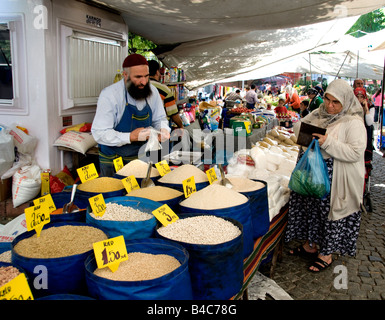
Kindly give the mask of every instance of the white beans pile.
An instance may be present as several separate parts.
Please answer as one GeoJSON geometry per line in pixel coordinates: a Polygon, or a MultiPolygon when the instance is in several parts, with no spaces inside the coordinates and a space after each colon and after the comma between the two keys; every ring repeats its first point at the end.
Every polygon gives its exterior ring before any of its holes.
{"type": "Polygon", "coordinates": [[[110,202],[106,204],[106,210],[103,216],[97,216],[92,212],[89,214],[94,218],[98,220],[121,221],[143,221],[151,219],[154,216],[150,214],[131,207],[122,205],[117,203],[110,202]]]}
{"type": "MultiPolygon", "coordinates": [[[[134,159],[136,160],[131,161],[124,166],[124,167],[117,171],[117,174],[123,176],[128,176],[126,177],[133,175],[137,178],[145,178],[147,174],[148,167],[148,163],[138,159],[134,159]]],[[[150,177],[157,177],[160,175],[158,170],[156,168],[152,167],[150,173],[150,177]]]]}
{"type": "Polygon", "coordinates": [[[176,269],[181,265],[179,261],[172,256],[164,254],[151,254],[139,252],[132,252],[128,254],[128,260],[121,262],[118,269],[113,273],[109,268],[95,269],[94,275],[116,281],[139,281],[155,279],[171,272],[176,269]]]}
{"type": "Polygon", "coordinates": [[[166,238],[177,241],[194,244],[213,245],[227,242],[232,240],[239,236],[241,232],[239,228],[231,222],[216,216],[206,215],[198,216],[179,219],[165,227],[161,227],[157,230],[159,234],[166,238]]]}
{"type": "Polygon", "coordinates": [[[227,208],[235,206],[240,205],[248,201],[247,197],[238,192],[221,185],[217,184],[212,184],[194,193],[188,198],[179,203],[183,206],[191,208],[206,210],[211,210],[227,208]]]}
{"type": "Polygon", "coordinates": [[[193,165],[189,164],[185,164],[185,165],[180,166],[173,170],[168,173],[161,178],[160,177],[159,182],[165,183],[182,184],[184,180],[185,180],[193,176],[194,176],[194,179],[195,183],[207,182],[208,178],[206,174],[201,170],[193,165]]]}
{"type": "Polygon", "coordinates": [[[8,267],[0,267],[0,287],[1,287],[6,284],[10,281],[16,277],[20,274],[20,272],[16,267],[10,266],[6,266],[8,267]]]}

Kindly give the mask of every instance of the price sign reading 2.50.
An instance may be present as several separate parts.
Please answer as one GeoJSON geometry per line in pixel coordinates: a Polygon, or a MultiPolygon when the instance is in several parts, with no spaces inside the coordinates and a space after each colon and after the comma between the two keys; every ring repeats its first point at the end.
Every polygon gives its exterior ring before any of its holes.
{"type": "Polygon", "coordinates": [[[113,273],[118,269],[120,263],[128,259],[127,251],[123,235],[117,237],[95,243],[93,245],[95,257],[97,264],[98,268],[109,267],[113,273]]]}

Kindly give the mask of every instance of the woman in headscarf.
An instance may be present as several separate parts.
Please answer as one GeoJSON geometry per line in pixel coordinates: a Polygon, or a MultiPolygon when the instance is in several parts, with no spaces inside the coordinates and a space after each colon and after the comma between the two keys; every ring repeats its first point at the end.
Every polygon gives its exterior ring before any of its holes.
{"type": "Polygon", "coordinates": [[[301,101],[297,92],[297,90],[290,85],[288,85],[285,90],[286,92],[286,99],[285,104],[288,104],[288,107],[292,108],[295,111],[299,112],[300,108],[300,103],[301,101]]]}
{"type": "MultiPolygon", "coordinates": [[[[314,259],[308,270],[315,272],[322,271],[333,263],[332,254],[337,252],[343,255],[354,256],[356,251],[356,243],[359,233],[365,173],[364,160],[364,153],[366,146],[366,132],[363,120],[363,110],[348,83],[338,78],[329,84],[324,96],[324,103],[317,109],[300,121],[327,129],[325,135],[313,134],[318,139],[322,154],[327,165],[331,184],[331,193],[324,199],[302,196],[292,191],[290,197],[287,228],[284,241],[290,241],[294,239],[305,240],[304,244],[290,251],[291,255],[298,255],[314,259]]],[[[297,123],[294,129],[297,133],[301,123],[297,123]]],[[[300,150],[299,158],[303,155],[304,151],[300,150]]]]}

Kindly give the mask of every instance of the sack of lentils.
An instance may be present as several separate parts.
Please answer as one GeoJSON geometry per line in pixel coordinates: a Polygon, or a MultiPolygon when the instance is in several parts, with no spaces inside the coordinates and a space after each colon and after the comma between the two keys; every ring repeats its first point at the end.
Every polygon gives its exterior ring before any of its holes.
{"type": "Polygon", "coordinates": [[[12,243],[12,262],[25,270],[30,282],[30,286],[34,297],[40,297],[55,294],[76,294],[87,295],[85,279],[84,262],[87,257],[93,249],[93,243],[108,239],[107,235],[102,229],[78,222],[60,223],[51,223],[45,226],[38,238],[35,231],[28,231],[16,237],[12,243]]]}
{"type": "Polygon", "coordinates": [[[76,194],[79,198],[86,199],[97,195],[101,193],[104,198],[108,198],[113,197],[122,196],[126,194],[126,191],[122,181],[119,179],[108,177],[100,177],[87,181],[78,185],[76,192],[76,194]]]}

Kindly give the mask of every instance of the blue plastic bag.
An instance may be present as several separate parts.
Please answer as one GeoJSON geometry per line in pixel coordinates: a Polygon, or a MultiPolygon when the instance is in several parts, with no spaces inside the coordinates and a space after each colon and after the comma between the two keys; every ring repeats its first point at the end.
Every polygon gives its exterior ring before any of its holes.
{"type": "Polygon", "coordinates": [[[299,194],[322,199],[326,197],[330,192],[330,181],[327,166],[322,156],[320,149],[319,144],[317,139],[313,139],[307,150],[297,164],[292,173],[288,186],[291,190],[299,194]]]}

